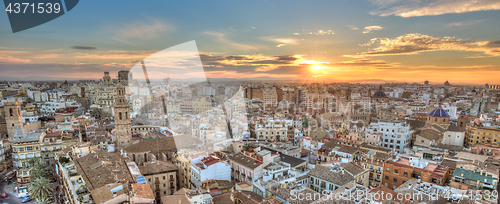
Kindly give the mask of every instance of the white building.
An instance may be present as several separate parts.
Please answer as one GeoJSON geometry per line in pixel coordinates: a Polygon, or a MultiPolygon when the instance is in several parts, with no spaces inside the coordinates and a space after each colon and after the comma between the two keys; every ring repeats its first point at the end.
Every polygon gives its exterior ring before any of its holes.
{"type": "Polygon", "coordinates": [[[444,131],[442,143],[445,144],[453,145],[458,146],[464,146],[465,134],[465,130],[461,129],[454,125],[450,125],[447,130],[445,133],[444,131]]]}
{"type": "Polygon", "coordinates": [[[213,179],[214,180],[222,180],[231,181],[231,167],[225,162],[214,156],[207,156],[203,157],[196,158],[191,160],[191,180],[193,184],[193,188],[200,188],[202,183],[202,182],[213,179]]]}
{"type": "Polygon", "coordinates": [[[413,131],[410,130],[410,124],[400,121],[395,120],[391,121],[382,121],[375,123],[371,123],[369,128],[366,128],[366,133],[371,134],[382,133],[380,146],[387,149],[393,150],[393,149],[399,152],[403,152],[405,147],[409,147],[411,140],[411,135],[413,131]]]}

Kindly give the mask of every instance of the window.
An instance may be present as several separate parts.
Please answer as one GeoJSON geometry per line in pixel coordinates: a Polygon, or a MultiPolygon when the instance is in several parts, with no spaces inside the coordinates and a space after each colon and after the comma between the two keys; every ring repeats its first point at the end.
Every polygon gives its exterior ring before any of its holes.
{"type": "Polygon", "coordinates": [[[408,175],[408,173],[406,172],[404,172],[404,176],[407,177],[408,175]]]}
{"type": "Polygon", "coordinates": [[[397,178],[393,178],[393,182],[397,182],[397,178]]]}
{"type": "Polygon", "coordinates": [[[396,173],[398,173],[398,169],[394,169],[394,173],[398,174],[396,173]]]}
{"type": "Polygon", "coordinates": [[[389,176],[387,174],[385,177],[386,180],[389,180],[389,176]]]}
{"type": "Polygon", "coordinates": [[[163,176],[163,180],[167,179],[165,178],[167,177],[163,176]]]}
{"type": "Polygon", "coordinates": [[[166,184],[164,182],[163,187],[166,187],[166,184]]]}
{"type": "Polygon", "coordinates": [[[26,151],[32,151],[33,149],[33,147],[32,146],[28,146],[26,149],[28,150],[26,151]]]}
{"type": "Polygon", "coordinates": [[[386,171],[389,172],[390,172],[390,168],[386,168],[386,171]]]}

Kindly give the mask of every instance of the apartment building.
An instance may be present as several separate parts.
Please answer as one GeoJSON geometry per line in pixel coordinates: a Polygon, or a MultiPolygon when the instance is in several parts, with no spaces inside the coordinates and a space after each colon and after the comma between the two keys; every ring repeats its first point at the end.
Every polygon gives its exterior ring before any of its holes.
{"type": "Polygon", "coordinates": [[[404,148],[409,146],[411,143],[411,136],[413,132],[410,128],[410,124],[402,121],[396,120],[385,120],[375,123],[370,123],[370,127],[366,128],[365,132],[371,134],[382,133],[380,146],[386,149],[394,150],[400,153],[404,151],[404,148]]]}
{"type": "Polygon", "coordinates": [[[191,187],[191,158],[190,156],[187,152],[183,151],[180,154],[176,155],[174,160],[173,161],[174,163],[177,167],[179,171],[178,172],[178,187],[179,189],[183,188],[187,188],[190,189],[191,187]]]}
{"type": "Polygon", "coordinates": [[[259,123],[255,125],[255,130],[257,139],[264,139],[272,141],[288,141],[287,133],[288,129],[287,130],[286,122],[282,121],[277,121],[269,120],[271,121],[259,123]]]}
{"type": "Polygon", "coordinates": [[[228,156],[229,163],[232,171],[231,174],[232,179],[239,182],[246,181],[251,182],[256,179],[260,177],[263,173],[263,169],[269,164],[279,159],[277,155],[273,155],[270,151],[257,149],[257,152],[249,152],[247,151],[233,155],[228,156]]]}
{"type": "Polygon", "coordinates": [[[487,127],[469,126],[467,132],[467,140],[466,147],[470,148],[474,146],[474,144],[480,143],[489,144],[500,144],[500,140],[499,136],[500,134],[500,130],[499,128],[487,127]]]}
{"type": "Polygon", "coordinates": [[[316,165],[314,169],[312,169],[308,174],[309,178],[309,187],[315,191],[321,193],[325,191],[327,192],[331,192],[351,182],[356,181],[353,175],[342,167],[338,165],[330,166],[316,165]]]}
{"type": "Polygon", "coordinates": [[[448,179],[449,173],[449,168],[436,163],[432,161],[427,160],[414,157],[399,157],[399,155],[396,159],[388,160],[384,163],[384,169],[382,184],[391,189],[395,189],[404,183],[409,180],[418,180],[435,184],[443,187],[445,183],[448,179]]]}
{"type": "Polygon", "coordinates": [[[231,181],[231,166],[216,156],[209,155],[202,157],[196,158],[191,160],[191,183],[193,186],[193,188],[201,188],[202,184],[207,182],[211,180],[222,180],[231,181]]]}
{"type": "Polygon", "coordinates": [[[381,185],[382,180],[384,171],[383,170],[385,161],[391,157],[387,154],[383,152],[378,152],[374,150],[370,150],[369,152],[368,150],[367,156],[363,158],[360,162],[361,166],[365,167],[364,168],[369,170],[369,182],[367,186],[370,187],[377,187],[381,185]]]}
{"type": "Polygon", "coordinates": [[[450,186],[462,190],[477,190],[481,189],[496,190],[497,185],[499,177],[498,172],[498,167],[492,166],[488,166],[486,163],[478,161],[469,162],[466,161],[457,162],[457,165],[452,177],[450,186]]]}
{"type": "Polygon", "coordinates": [[[351,173],[355,180],[355,181],[358,185],[367,186],[369,185],[369,175],[370,171],[367,169],[363,168],[363,167],[358,165],[353,162],[348,162],[350,163],[342,163],[341,166],[343,168],[348,172],[351,173]]]}
{"type": "Polygon", "coordinates": [[[47,133],[42,135],[40,139],[40,148],[42,156],[43,161],[48,165],[53,167],[56,162],[55,158],[55,153],[56,153],[67,147],[71,145],[77,144],[79,142],[79,138],[77,137],[73,137],[73,133],[61,132],[58,132],[54,133],[47,133]]]}
{"type": "Polygon", "coordinates": [[[177,190],[177,175],[178,169],[172,162],[168,161],[155,161],[153,162],[144,163],[142,166],[139,166],[140,173],[143,175],[146,181],[150,186],[156,200],[160,200],[162,196],[173,195],[177,190]]]}
{"type": "Polygon", "coordinates": [[[30,132],[26,133],[20,126],[16,130],[15,135],[11,139],[12,154],[13,166],[17,171],[17,177],[19,183],[29,183],[30,181],[29,175],[32,167],[28,163],[29,159],[34,158],[41,158],[40,142],[39,144],[40,137],[42,137],[46,134],[43,132],[30,132]]]}

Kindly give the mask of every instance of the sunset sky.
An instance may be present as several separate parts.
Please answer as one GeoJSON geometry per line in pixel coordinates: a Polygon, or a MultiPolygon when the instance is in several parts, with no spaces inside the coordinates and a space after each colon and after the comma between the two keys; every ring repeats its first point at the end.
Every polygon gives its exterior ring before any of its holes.
{"type": "MultiPolygon", "coordinates": [[[[193,54],[199,53],[207,77],[261,80],[290,80],[318,82],[359,82],[363,83],[412,82],[422,83],[427,80],[434,84],[442,84],[447,80],[453,84],[500,84],[500,0],[385,0],[287,1],[136,1],[116,0],[96,1],[82,0],[74,9],[59,18],[34,28],[12,34],[6,11],[0,13],[0,80],[64,80],[101,78],[104,71],[110,71],[114,78],[118,70],[130,69],[140,60],[154,53],[187,42],[195,41],[193,54]]],[[[186,73],[178,78],[193,77],[186,73]]]]}

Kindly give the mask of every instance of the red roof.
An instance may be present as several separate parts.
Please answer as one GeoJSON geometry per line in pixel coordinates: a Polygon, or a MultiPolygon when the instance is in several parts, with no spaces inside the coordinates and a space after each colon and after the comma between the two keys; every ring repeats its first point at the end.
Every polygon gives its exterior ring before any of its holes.
{"type": "Polygon", "coordinates": [[[312,151],[302,148],[301,154],[303,154],[311,152],[312,151]]]}

